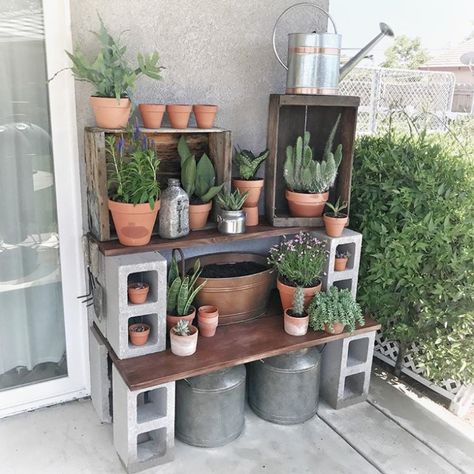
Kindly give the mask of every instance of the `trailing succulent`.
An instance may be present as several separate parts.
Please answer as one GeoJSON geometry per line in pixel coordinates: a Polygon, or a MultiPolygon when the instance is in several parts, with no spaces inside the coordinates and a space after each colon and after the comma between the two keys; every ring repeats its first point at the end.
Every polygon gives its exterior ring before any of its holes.
{"type": "Polygon", "coordinates": [[[364,318],[360,307],[348,289],[339,289],[334,286],[323,292],[317,293],[313,298],[308,308],[308,312],[310,319],[310,326],[315,330],[323,330],[326,324],[332,331],[334,323],[338,322],[342,324],[351,331],[355,331],[355,324],[364,325],[364,318]]]}
{"type": "Polygon", "coordinates": [[[339,123],[340,117],[339,115],[331,131],[327,141],[321,162],[314,160],[312,150],[309,145],[310,139],[310,132],[306,131],[303,139],[301,136],[297,138],[296,144],[293,148],[290,144],[286,150],[286,159],[284,165],[284,176],[288,189],[295,192],[314,193],[322,193],[328,191],[333,185],[337,175],[337,171],[342,159],[342,145],[338,145],[333,154],[332,149],[334,138],[339,123]]]}
{"type": "Polygon", "coordinates": [[[221,190],[224,184],[215,186],[216,176],[214,166],[205,152],[197,163],[195,157],[191,152],[183,135],[181,137],[178,144],[178,153],[180,157],[181,169],[181,182],[190,199],[202,203],[206,203],[212,200],[221,190]]]}
{"type": "Polygon", "coordinates": [[[303,287],[298,286],[295,291],[293,299],[293,305],[291,309],[291,316],[298,317],[304,317],[306,314],[304,306],[304,291],[303,287]]]}
{"type": "Polygon", "coordinates": [[[236,154],[234,159],[239,169],[239,175],[241,179],[246,180],[250,180],[254,178],[261,164],[265,161],[268,156],[269,152],[268,150],[262,151],[259,155],[255,156],[254,153],[248,150],[243,150],[237,147],[236,154]]]}
{"type": "Polygon", "coordinates": [[[185,320],[179,320],[176,325],[172,328],[174,334],[181,336],[187,336],[191,335],[191,331],[189,327],[189,322],[185,320]]]}
{"type": "Polygon", "coordinates": [[[233,192],[229,193],[220,193],[217,197],[217,201],[221,209],[225,211],[236,211],[241,210],[243,206],[248,195],[248,192],[242,193],[242,195],[238,189],[233,192]]]}

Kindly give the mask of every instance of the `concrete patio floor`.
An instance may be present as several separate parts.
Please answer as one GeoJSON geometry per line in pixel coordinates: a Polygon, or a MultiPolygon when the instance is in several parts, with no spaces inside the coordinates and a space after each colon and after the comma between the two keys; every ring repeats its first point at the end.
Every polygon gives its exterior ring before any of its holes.
{"type": "MultiPolygon", "coordinates": [[[[222,448],[210,449],[193,448],[177,441],[175,462],[145,472],[164,474],[184,474],[190,472],[197,474],[243,474],[266,473],[270,474],[337,473],[474,473],[474,429],[426,397],[422,397],[379,371],[372,378],[371,394],[368,401],[336,412],[322,402],[318,416],[301,425],[291,426],[276,425],[261,420],[248,408],[245,431],[240,438],[222,448]]],[[[0,473],[7,474],[99,474],[125,472],[113,448],[111,426],[99,423],[89,400],[82,400],[18,415],[0,421],[0,473]]]]}

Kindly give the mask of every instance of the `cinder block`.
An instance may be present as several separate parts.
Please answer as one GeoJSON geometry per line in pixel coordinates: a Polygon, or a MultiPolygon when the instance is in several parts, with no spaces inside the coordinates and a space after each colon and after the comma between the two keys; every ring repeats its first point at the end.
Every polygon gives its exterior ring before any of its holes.
{"type": "Polygon", "coordinates": [[[105,279],[107,339],[118,357],[124,359],[165,350],[166,340],[166,276],[167,266],[166,261],[158,252],[147,252],[113,257],[105,257],[105,279]],[[147,344],[140,346],[134,346],[129,342],[128,329],[132,317],[134,322],[143,322],[152,326],[147,344]],[[136,282],[138,281],[148,282],[150,289],[148,297],[144,304],[129,304],[127,290],[128,282],[136,282]]]}
{"type": "Polygon", "coordinates": [[[321,395],[333,408],[338,409],[352,405],[366,400],[369,388],[375,337],[375,331],[365,333],[347,337],[327,344],[322,353],[321,386],[321,395]]]}
{"type": "Polygon", "coordinates": [[[175,391],[175,381],[154,387],[136,391],[130,391],[114,365],[112,371],[113,389],[113,408],[114,412],[113,435],[115,448],[128,473],[134,473],[172,461],[174,457],[175,391]]]}
{"type": "Polygon", "coordinates": [[[91,397],[93,406],[101,422],[110,423],[111,421],[110,398],[111,382],[108,373],[108,352],[106,347],[102,342],[94,327],[89,327],[89,353],[90,367],[91,389],[91,397]]]}

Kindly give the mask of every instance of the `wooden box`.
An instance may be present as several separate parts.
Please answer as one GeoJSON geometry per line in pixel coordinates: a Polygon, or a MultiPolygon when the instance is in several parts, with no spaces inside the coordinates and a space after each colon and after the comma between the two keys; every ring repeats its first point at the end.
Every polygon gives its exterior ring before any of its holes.
{"type": "Polygon", "coordinates": [[[282,95],[270,94],[267,145],[270,152],[266,164],[265,180],[266,208],[266,217],[268,222],[275,226],[299,226],[322,227],[323,223],[322,218],[290,217],[285,194],[286,185],[283,175],[283,168],[286,157],[286,149],[288,145],[294,146],[298,136],[303,136],[304,131],[308,130],[311,134],[310,144],[313,149],[313,157],[320,160],[331,129],[340,113],[341,117],[334,141],[334,147],[342,143],[343,155],[336,181],[330,192],[329,202],[335,202],[338,197],[350,204],[350,197],[353,151],[356,127],[357,111],[360,101],[360,97],[323,95],[282,95]]]}
{"type": "MultiPolygon", "coordinates": [[[[158,157],[161,161],[158,176],[162,190],[166,187],[167,179],[171,177],[180,177],[180,161],[177,151],[177,144],[181,135],[186,135],[187,142],[190,149],[199,158],[205,151],[212,161],[216,171],[217,183],[226,183],[225,189],[230,190],[232,155],[231,132],[220,128],[207,129],[189,128],[184,130],[172,129],[140,129],[154,144],[158,157]]],[[[122,134],[124,130],[110,130],[93,127],[85,127],[85,157],[87,201],[89,230],[98,241],[105,241],[115,238],[112,222],[108,209],[107,176],[107,159],[105,149],[105,137],[109,134],[122,134]]],[[[158,218],[153,234],[157,232],[158,218]]]]}

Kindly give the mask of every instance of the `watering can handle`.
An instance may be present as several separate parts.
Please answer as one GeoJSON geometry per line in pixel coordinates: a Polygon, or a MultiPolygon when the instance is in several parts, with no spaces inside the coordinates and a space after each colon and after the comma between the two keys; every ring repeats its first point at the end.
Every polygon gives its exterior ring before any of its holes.
{"type": "Polygon", "coordinates": [[[273,34],[272,38],[273,44],[273,49],[276,57],[280,63],[284,68],[288,70],[287,66],[282,60],[279,55],[277,51],[276,44],[276,35],[277,27],[282,17],[290,10],[296,7],[303,6],[307,6],[312,7],[318,10],[326,15],[332,24],[334,29],[334,33],[337,34],[337,29],[334,21],[330,14],[322,8],[317,5],[313,3],[307,2],[301,2],[293,5],[289,7],[282,12],[277,19],[273,29],[273,34]]]}

